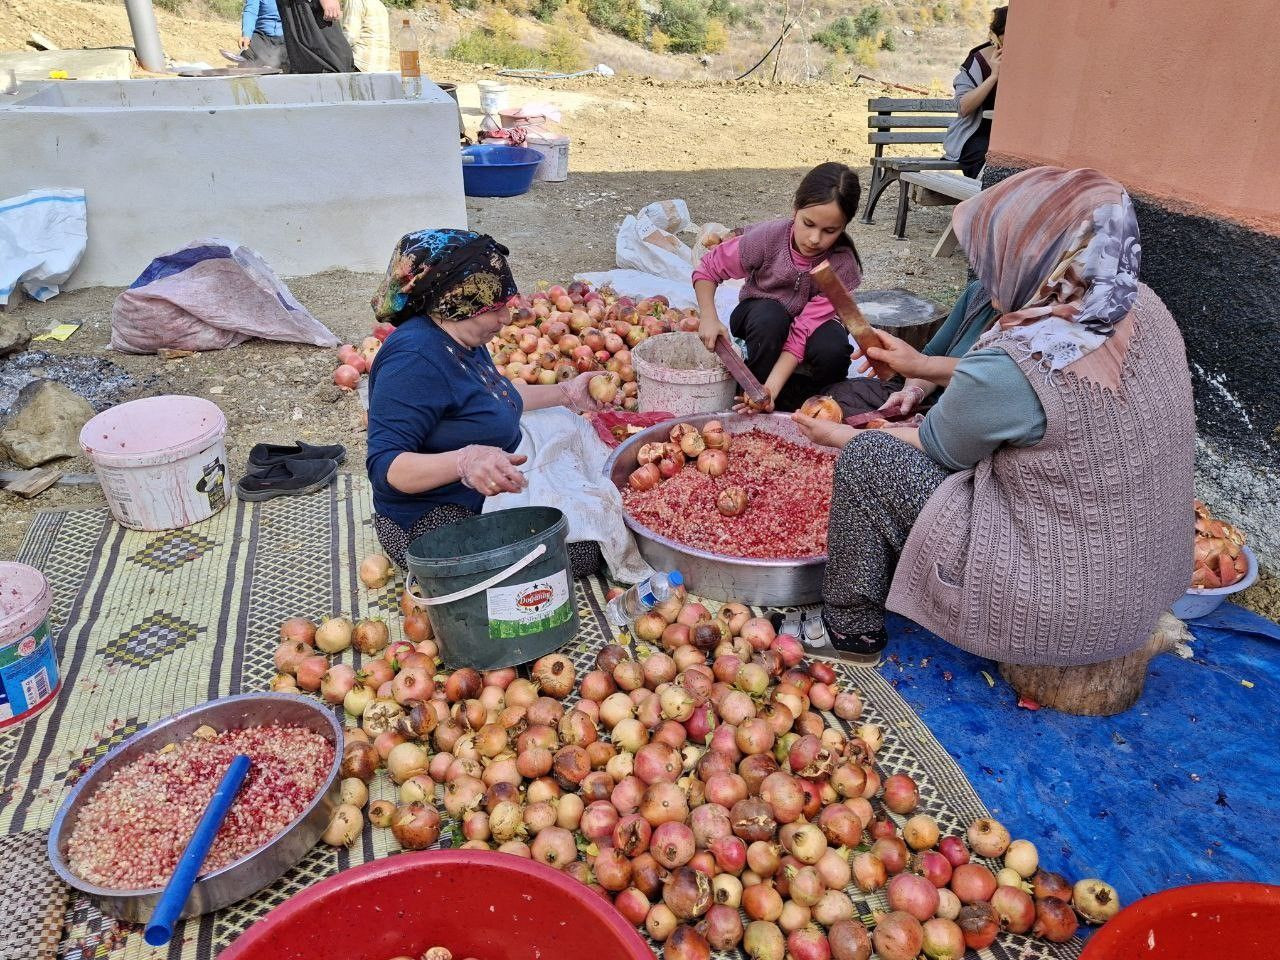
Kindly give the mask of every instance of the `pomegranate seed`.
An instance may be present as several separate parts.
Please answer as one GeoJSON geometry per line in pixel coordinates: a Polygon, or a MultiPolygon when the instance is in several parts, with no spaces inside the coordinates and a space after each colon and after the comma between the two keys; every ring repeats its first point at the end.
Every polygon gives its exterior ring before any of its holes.
{"type": "Polygon", "coordinates": [[[299,817],[321,789],[334,760],[334,747],[320,734],[297,726],[261,726],[225,731],[207,740],[193,737],[142,756],[121,769],[95,791],[82,810],[68,842],[68,864],[77,875],[100,886],[125,890],[159,887],[167,881],[217,786],[236,754],[247,754],[253,762],[250,771],[202,866],[202,874],[218,870],[268,843],[299,817]]]}
{"type": "Polygon", "coordinates": [[[661,535],[688,546],[728,556],[769,559],[810,557],[825,554],[835,453],[807,447],[758,430],[735,435],[728,454],[729,468],[721,477],[711,477],[695,469],[691,463],[671,479],[643,492],[628,487],[622,490],[623,503],[633,518],[661,535]],[[725,517],[715,508],[720,491],[733,487],[746,489],[748,508],[738,516],[725,517]]]}

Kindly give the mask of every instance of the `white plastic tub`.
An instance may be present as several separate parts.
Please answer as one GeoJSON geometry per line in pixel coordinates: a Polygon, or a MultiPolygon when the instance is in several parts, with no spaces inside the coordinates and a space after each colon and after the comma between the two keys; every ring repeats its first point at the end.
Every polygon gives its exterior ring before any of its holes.
{"type": "Polygon", "coordinates": [[[1248,568],[1243,578],[1236,583],[1226,587],[1216,588],[1189,588],[1186,593],[1173,604],[1171,612],[1177,618],[1186,621],[1206,616],[1214,611],[1232,595],[1246,590],[1256,582],[1259,570],[1256,556],[1250,548],[1246,546],[1242,548],[1248,562],[1248,568]]]}
{"type": "Polygon", "coordinates": [[[568,136],[551,134],[543,135],[529,135],[526,141],[526,146],[542,154],[543,160],[535,172],[535,180],[550,182],[561,182],[566,180],[568,176],[570,138],[568,136]]]}
{"type": "Polygon", "coordinates": [[[649,337],[632,349],[632,362],[639,384],[639,412],[668,412],[678,417],[697,414],[723,412],[731,409],[737,385],[717,356],[706,350],[696,333],[681,332],[649,337]]]}
{"type": "Polygon", "coordinates": [[[111,408],[90,420],[80,432],[80,445],[94,465],[113,516],[125,527],[151,531],[176,529],[207,519],[228,503],[231,491],[225,446],[226,419],[221,410],[211,401],[195,397],[176,395],[140,399],[111,408]]]}

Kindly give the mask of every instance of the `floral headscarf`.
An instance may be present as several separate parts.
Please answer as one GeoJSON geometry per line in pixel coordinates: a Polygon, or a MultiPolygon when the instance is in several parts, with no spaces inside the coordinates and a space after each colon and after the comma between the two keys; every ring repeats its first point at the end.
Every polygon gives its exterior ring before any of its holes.
{"type": "Polygon", "coordinates": [[[397,245],[384,278],[371,302],[376,318],[397,325],[414,316],[423,315],[451,321],[464,320],[502,305],[518,292],[513,276],[505,258],[509,250],[488,236],[455,229],[416,231],[404,236],[397,245]]]}
{"type": "Polygon", "coordinates": [[[1002,314],[996,326],[978,341],[979,348],[1003,341],[1017,341],[1026,355],[1038,354],[1045,371],[1059,371],[1106,343],[1137,298],[1141,248],[1137,222],[1129,196],[1120,184],[1095,170],[1036,167],[1013,176],[959,204],[953,214],[953,228],[977,276],[1002,314]]]}

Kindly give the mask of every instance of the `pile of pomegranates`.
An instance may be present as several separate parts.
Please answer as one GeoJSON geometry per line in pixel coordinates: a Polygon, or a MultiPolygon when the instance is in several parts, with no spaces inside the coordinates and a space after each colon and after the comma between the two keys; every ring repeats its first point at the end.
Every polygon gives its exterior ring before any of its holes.
{"type": "Polygon", "coordinates": [[[363,339],[358,347],[351,344],[343,344],[337,348],[337,356],[339,363],[333,375],[333,382],[342,390],[353,390],[358,386],[361,375],[365,374],[372,366],[375,357],[382,344],[395,328],[390,323],[376,323],[373,327],[371,334],[363,339]]]}
{"type": "Polygon", "coordinates": [[[511,380],[547,384],[568,380],[582,372],[602,370],[613,376],[595,378],[590,386],[596,401],[628,410],[638,409],[638,385],[629,350],[648,337],[679,330],[697,330],[697,310],[674,311],[664,296],[638,300],[616,296],[608,287],[596,291],[581,281],[563,285],[554,285],[527,296],[518,294],[508,302],[512,311],[511,320],[488,345],[496,366],[511,380]]]}
{"type": "MultiPolygon", "coordinates": [[[[444,947],[437,946],[428,949],[418,958],[402,955],[390,959],[392,960],[454,960],[454,955],[451,951],[444,947]]],[[[475,960],[477,959],[468,957],[464,960],[475,960]]]]}
{"type": "MultiPolygon", "coordinates": [[[[368,822],[391,831],[403,849],[430,848],[447,829],[455,846],[499,851],[540,861],[580,879],[661,946],[663,960],[705,960],[712,952],[740,949],[756,960],[866,960],[874,950],[881,960],[951,960],[992,943],[1005,931],[1061,942],[1072,938],[1080,919],[1102,923],[1120,908],[1114,889],[1095,878],[1075,884],[1043,868],[1036,848],[989,817],[974,821],[963,836],[947,835],[922,805],[919,785],[907,774],[882,772],[879,759],[886,732],[868,719],[860,692],[843,686],[833,665],[805,659],[802,644],[737,602],[715,612],[679,593],[642,615],[634,626],[635,656],[617,642],[603,646],[585,674],[560,652],[541,657],[527,670],[443,670],[429,624],[406,595],[401,601],[405,639],[361,644],[361,670],[335,663],[316,677],[318,653],[294,662],[300,644],[334,647],[327,634],[345,635],[348,625],[291,619],[282,625],[278,685],[319,691],[349,715],[342,757],[342,802],[327,840],[350,844],[368,822]],[[369,800],[369,785],[385,769],[399,800],[369,800]]],[[[361,572],[376,583],[380,564],[361,572]]]]}

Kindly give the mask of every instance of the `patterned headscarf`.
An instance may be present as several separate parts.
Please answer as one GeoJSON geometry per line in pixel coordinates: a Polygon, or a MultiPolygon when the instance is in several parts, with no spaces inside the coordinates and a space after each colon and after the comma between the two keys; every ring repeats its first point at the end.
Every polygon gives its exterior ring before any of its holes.
{"type": "Polygon", "coordinates": [[[518,291],[506,258],[509,250],[488,236],[455,229],[416,231],[404,236],[397,245],[384,278],[371,302],[377,320],[397,325],[414,316],[422,315],[450,321],[464,320],[502,305],[518,291]]]}
{"type": "Polygon", "coordinates": [[[953,228],[977,276],[1002,314],[996,326],[978,341],[979,348],[1010,339],[1018,342],[1025,355],[1039,354],[1041,366],[1049,372],[1060,370],[1106,343],[1136,301],[1141,248],[1137,222],[1129,196],[1120,184],[1093,169],[1066,170],[1054,167],[1036,167],[1013,176],[959,204],[953,214],[953,228]]]}

